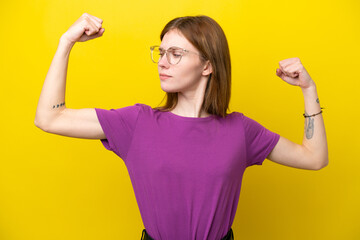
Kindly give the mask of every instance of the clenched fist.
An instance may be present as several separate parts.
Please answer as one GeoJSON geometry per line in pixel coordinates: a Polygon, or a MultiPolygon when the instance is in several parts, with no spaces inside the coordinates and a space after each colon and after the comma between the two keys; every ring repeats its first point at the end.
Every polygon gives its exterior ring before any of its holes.
{"type": "Polygon", "coordinates": [[[103,20],[87,13],[84,13],[62,36],[61,38],[73,44],[76,42],[82,42],[102,36],[105,30],[106,29],[102,28],[102,24],[103,20]]]}
{"type": "Polygon", "coordinates": [[[302,64],[299,58],[288,58],[290,59],[286,59],[279,62],[279,67],[281,68],[276,69],[276,75],[286,82],[292,85],[297,86],[298,86],[303,89],[309,88],[311,86],[315,85],[314,81],[312,79],[302,64]]]}

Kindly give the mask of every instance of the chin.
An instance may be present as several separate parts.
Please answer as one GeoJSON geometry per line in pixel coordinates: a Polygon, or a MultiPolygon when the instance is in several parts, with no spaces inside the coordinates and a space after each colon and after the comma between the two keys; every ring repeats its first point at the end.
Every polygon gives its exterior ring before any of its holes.
{"type": "Polygon", "coordinates": [[[164,92],[169,93],[175,93],[179,91],[173,90],[162,89],[164,92]]]}
{"type": "Polygon", "coordinates": [[[170,93],[174,93],[179,92],[179,89],[174,88],[170,88],[166,86],[163,86],[161,83],[161,89],[165,92],[170,93]]]}

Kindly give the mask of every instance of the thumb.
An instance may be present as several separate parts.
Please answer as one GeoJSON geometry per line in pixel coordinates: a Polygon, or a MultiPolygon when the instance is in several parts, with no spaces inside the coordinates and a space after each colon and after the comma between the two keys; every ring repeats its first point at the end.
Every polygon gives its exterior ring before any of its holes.
{"type": "Polygon", "coordinates": [[[276,70],[276,75],[280,77],[282,77],[282,75],[284,75],[282,71],[278,68],[276,70]]]}
{"type": "Polygon", "coordinates": [[[105,29],[103,28],[101,28],[96,34],[89,36],[88,35],[88,40],[96,38],[102,36],[103,32],[104,34],[105,29]]]}
{"type": "Polygon", "coordinates": [[[102,27],[97,34],[94,35],[97,37],[98,37],[102,35],[105,31],[104,27],[103,29],[102,27]]]}
{"type": "Polygon", "coordinates": [[[284,81],[292,85],[297,86],[298,84],[296,80],[295,79],[285,75],[280,69],[277,69],[276,71],[276,75],[282,79],[284,81]]]}

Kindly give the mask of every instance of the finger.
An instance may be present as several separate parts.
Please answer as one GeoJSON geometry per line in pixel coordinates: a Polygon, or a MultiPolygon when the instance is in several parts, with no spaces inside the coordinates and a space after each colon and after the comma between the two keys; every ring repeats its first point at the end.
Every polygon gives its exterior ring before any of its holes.
{"type": "Polygon", "coordinates": [[[283,63],[282,66],[285,71],[289,73],[298,72],[298,70],[302,68],[302,62],[301,64],[300,59],[296,58],[291,58],[286,60],[290,60],[288,61],[283,63]]]}
{"type": "Polygon", "coordinates": [[[287,69],[285,68],[292,64],[292,61],[289,59],[285,59],[279,62],[279,67],[280,65],[283,69],[287,69]]]}
{"type": "Polygon", "coordinates": [[[87,13],[82,14],[86,16],[87,16],[93,19],[101,24],[103,21],[103,20],[97,17],[87,13]]]}
{"type": "Polygon", "coordinates": [[[296,71],[297,68],[293,66],[290,66],[290,68],[288,67],[282,67],[281,70],[282,71],[284,75],[291,77],[295,77],[299,75],[298,74],[296,71]]]}
{"type": "Polygon", "coordinates": [[[294,77],[299,75],[299,66],[297,65],[293,65],[291,66],[287,69],[287,73],[288,71],[290,75],[294,77]]]}
{"type": "Polygon", "coordinates": [[[100,32],[96,32],[98,33],[92,35],[88,37],[89,40],[92,39],[102,36],[103,32],[104,34],[105,29],[103,28],[102,28],[98,31],[100,32]]]}
{"type": "Polygon", "coordinates": [[[282,75],[286,76],[290,76],[290,74],[281,66],[280,65],[280,70],[282,75]]]}
{"type": "Polygon", "coordinates": [[[97,17],[87,13],[84,13],[81,15],[89,18],[92,18],[96,21],[100,23],[104,22],[103,21],[103,20],[97,17]]]}
{"type": "Polygon", "coordinates": [[[279,62],[279,64],[282,68],[283,72],[285,72],[287,74],[293,75],[292,74],[293,71],[299,68],[299,64],[302,64],[295,58],[289,58],[291,59],[286,59],[279,62]]]}
{"type": "Polygon", "coordinates": [[[280,70],[284,73],[285,73],[285,68],[284,70],[283,64],[281,64],[279,63],[280,70]]]}
{"type": "Polygon", "coordinates": [[[88,35],[91,35],[96,32],[98,32],[101,27],[101,23],[99,27],[97,24],[100,24],[95,21],[90,14],[85,13],[82,15],[82,19],[83,18],[86,31],[84,32],[88,35]]]}
{"type": "Polygon", "coordinates": [[[282,65],[284,69],[288,69],[289,68],[293,65],[295,64],[293,63],[295,62],[289,61],[282,64],[282,65]]]}
{"type": "Polygon", "coordinates": [[[102,22],[99,22],[94,16],[90,16],[90,18],[89,18],[92,23],[97,26],[98,29],[100,29],[102,25],[102,22]]]}
{"type": "Polygon", "coordinates": [[[295,68],[291,68],[293,69],[286,69],[284,73],[286,76],[295,77],[298,75],[298,74],[295,68]]]}
{"type": "Polygon", "coordinates": [[[285,74],[279,69],[277,69],[276,72],[277,76],[281,78],[284,81],[292,85],[298,85],[298,81],[294,79],[290,76],[290,77],[285,74]]]}
{"type": "Polygon", "coordinates": [[[101,24],[103,23],[103,20],[95,16],[92,16],[95,20],[101,24]]]}
{"type": "Polygon", "coordinates": [[[93,34],[98,32],[99,30],[99,29],[91,20],[87,20],[87,22],[86,27],[87,27],[85,32],[88,36],[93,35],[93,34]]]}
{"type": "Polygon", "coordinates": [[[295,78],[293,78],[286,76],[282,75],[284,76],[281,76],[281,79],[286,82],[290,84],[295,86],[299,86],[299,81],[294,79],[295,78]]]}
{"type": "Polygon", "coordinates": [[[277,76],[281,78],[281,79],[285,81],[283,78],[286,76],[282,71],[281,69],[277,69],[276,72],[277,76]]]}

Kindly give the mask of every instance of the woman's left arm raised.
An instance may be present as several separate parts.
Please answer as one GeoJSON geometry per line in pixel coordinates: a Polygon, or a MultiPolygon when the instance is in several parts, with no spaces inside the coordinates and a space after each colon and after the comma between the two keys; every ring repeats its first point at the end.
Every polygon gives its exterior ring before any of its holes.
{"type": "Polygon", "coordinates": [[[281,136],[277,144],[267,158],[272,161],[280,164],[296,168],[314,170],[318,170],[328,165],[328,149],[325,128],[323,119],[319,100],[315,83],[314,82],[302,64],[299,58],[291,58],[280,61],[279,64],[280,68],[276,69],[276,75],[289,84],[300,87],[304,96],[305,110],[305,124],[304,135],[302,145],[297,144],[281,136]]]}

